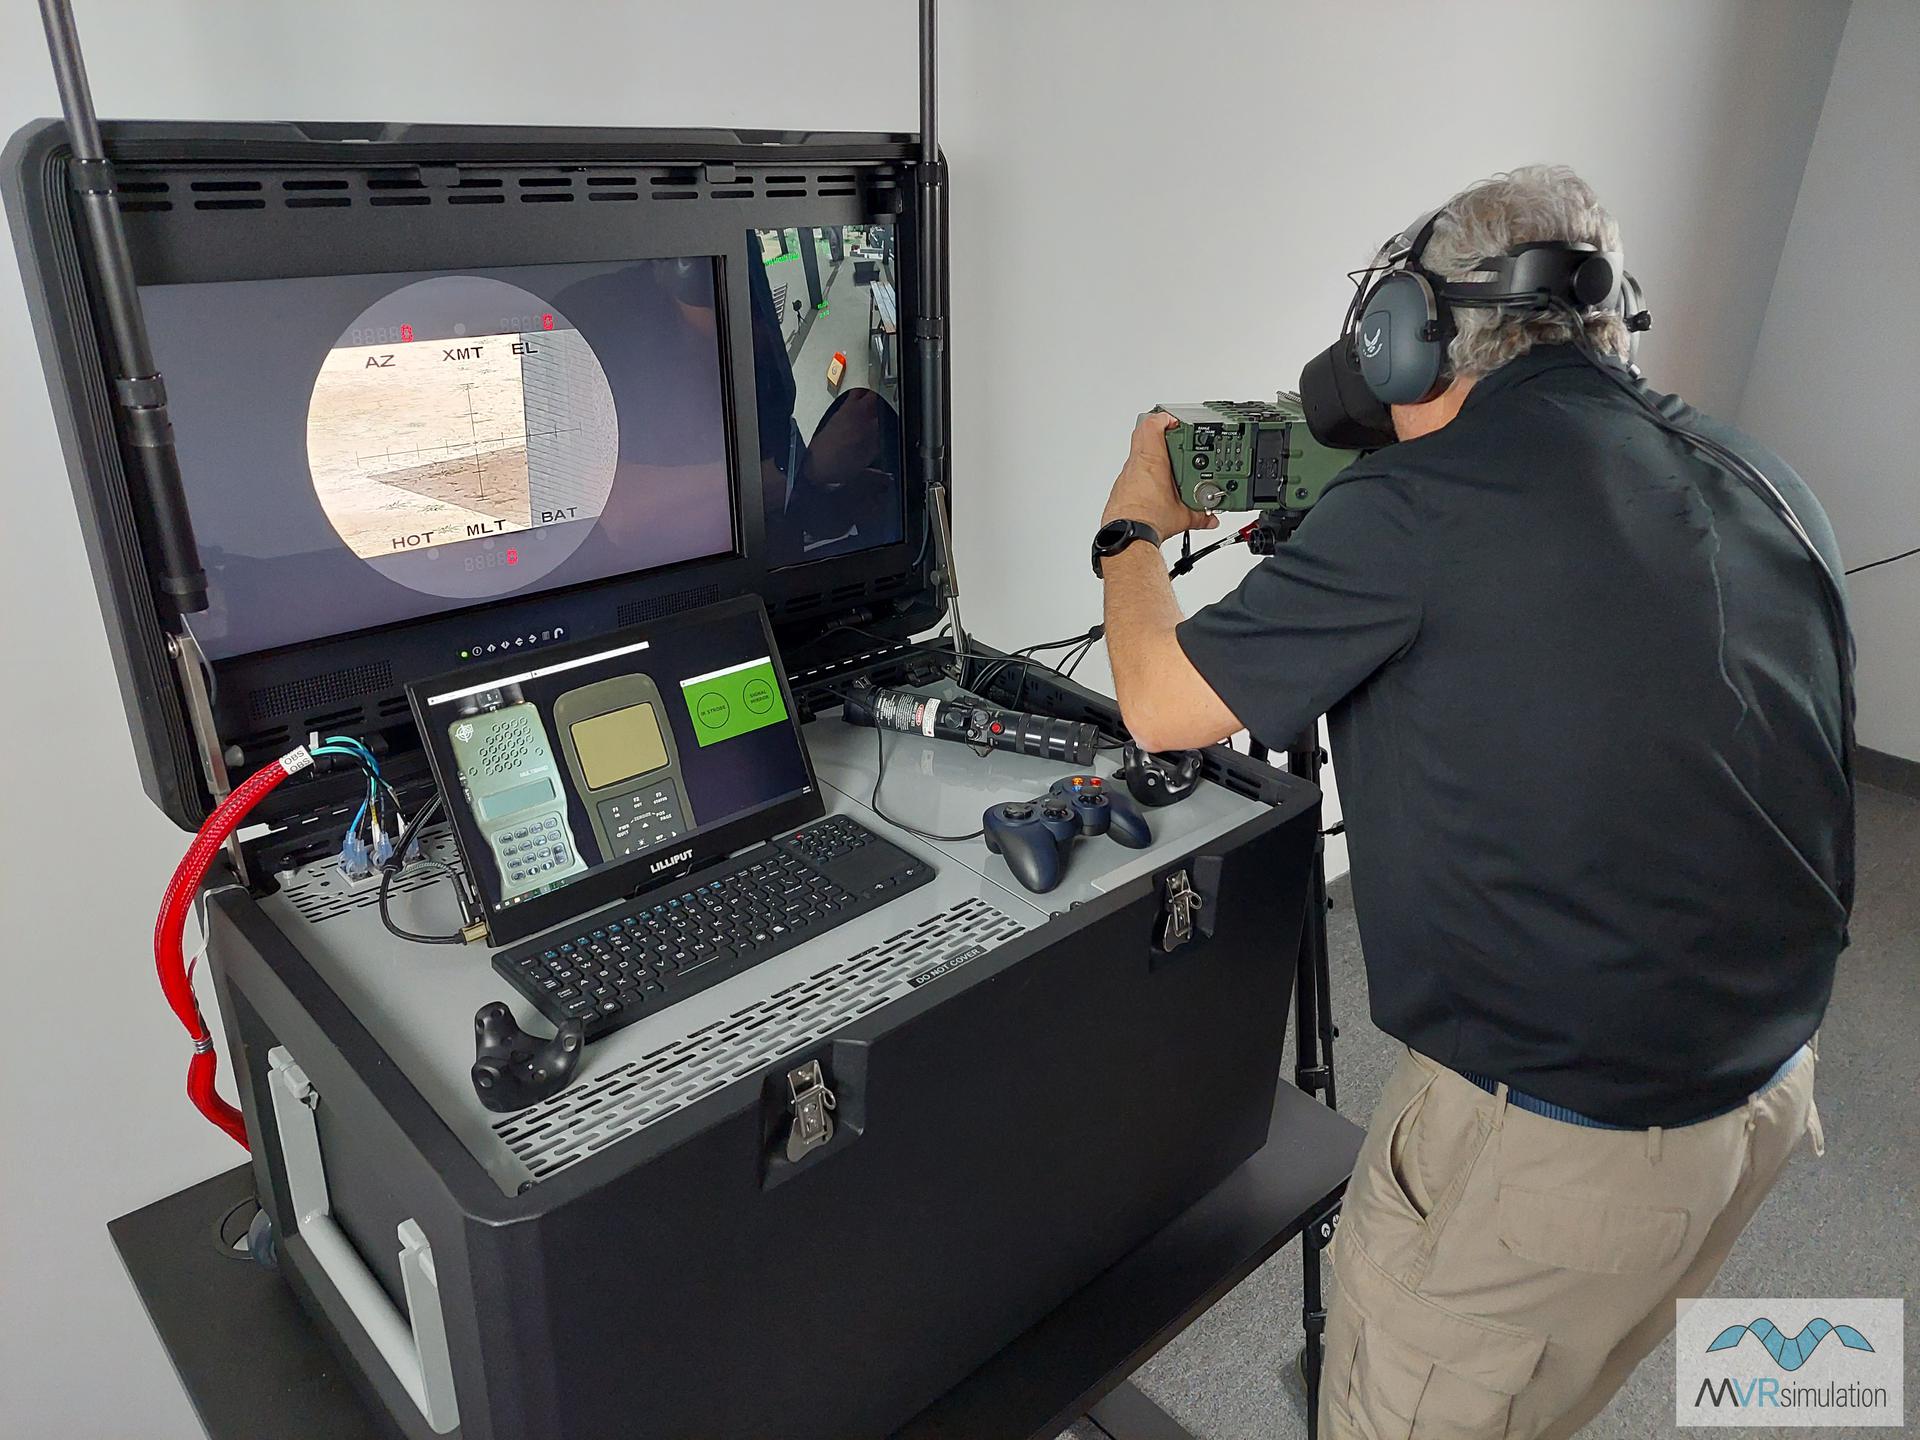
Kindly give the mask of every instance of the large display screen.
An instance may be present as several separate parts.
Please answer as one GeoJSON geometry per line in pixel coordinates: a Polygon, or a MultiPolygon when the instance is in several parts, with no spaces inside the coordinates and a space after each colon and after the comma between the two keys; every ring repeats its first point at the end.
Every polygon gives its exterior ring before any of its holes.
{"type": "MultiPolygon", "coordinates": [[[[448,803],[468,869],[490,918],[623,867],[635,880],[617,889],[629,894],[657,872],[674,868],[695,838],[811,791],[812,777],[764,617],[757,602],[730,602],[601,640],[504,659],[410,687],[416,716],[448,803]]],[[[576,914],[610,896],[594,894],[579,904],[544,907],[576,914]]]]}
{"type": "Polygon", "coordinates": [[[189,507],[209,580],[211,609],[191,622],[204,651],[215,660],[734,551],[735,536],[714,258],[702,258],[148,286],[141,293],[159,364],[166,375],[189,507]]]}
{"type": "Polygon", "coordinates": [[[900,542],[903,537],[903,446],[900,399],[901,351],[895,230],[889,225],[862,225],[748,231],[746,235],[762,477],[770,566],[805,564],[900,542]]]}

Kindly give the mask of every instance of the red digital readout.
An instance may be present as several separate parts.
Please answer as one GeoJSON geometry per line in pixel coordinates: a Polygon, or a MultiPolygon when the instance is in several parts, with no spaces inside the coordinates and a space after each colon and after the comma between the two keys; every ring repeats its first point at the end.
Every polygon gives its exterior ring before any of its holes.
{"type": "Polygon", "coordinates": [[[554,329],[554,316],[550,313],[542,314],[542,326],[543,330],[550,331],[554,329]]]}
{"type": "Polygon", "coordinates": [[[505,562],[509,565],[516,565],[518,562],[518,553],[516,548],[508,548],[505,553],[505,562]]]}
{"type": "Polygon", "coordinates": [[[403,342],[410,342],[414,339],[413,331],[413,327],[409,324],[402,324],[400,327],[400,340],[403,342]]]}

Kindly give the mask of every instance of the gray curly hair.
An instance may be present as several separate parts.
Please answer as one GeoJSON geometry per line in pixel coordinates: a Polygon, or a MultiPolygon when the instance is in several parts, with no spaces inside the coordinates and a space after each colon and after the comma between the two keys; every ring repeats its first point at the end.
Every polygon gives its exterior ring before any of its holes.
{"type": "MultiPolygon", "coordinates": [[[[1565,165],[1534,165],[1495,175],[1460,192],[1442,209],[1420,259],[1424,268],[1449,280],[1473,280],[1478,263],[1527,242],[1558,240],[1591,244],[1602,250],[1620,251],[1620,228],[1589,185],[1565,165]]],[[[1474,377],[1491,372],[1537,346],[1571,341],[1572,321],[1564,315],[1525,315],[1503,310],[1457,308],[1449,358],[1455,376],[1474,377]]],[[[1586,311],[1582,318],[1589,342],[1600,351],[1629,359],[1629,334],[1612,301],[1586,311]]]]}

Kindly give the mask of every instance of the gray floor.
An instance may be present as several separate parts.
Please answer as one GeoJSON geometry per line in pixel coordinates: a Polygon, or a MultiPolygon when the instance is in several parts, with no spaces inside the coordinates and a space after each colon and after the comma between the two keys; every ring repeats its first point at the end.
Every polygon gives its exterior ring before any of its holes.
{"type": "MultiPolygon", "coordinates": [[[[1757,1296],[1911,1296],[1920,1285],[1920,1226],[1916,1226],[1916,1194],[1920,1192],[1920,1109],[1915,1106],[1916,1076],[1920,1076],[1920,800],[1863,786],[1859,812],[1859,883],[1851,949],[1844,955],[1822,1038],[1818,1100],[1828,1140],[1824,1160],[1802,1149],[1721,1273],[1719,1293],[1757,1296]]],[[[1152,1398],[1202,1440],[1272,1440],[1305,1435],[1303,1395],[1293,1365],[1300,1343],[1300,1257],[1291,1246],[1244,1283],[1139,1372],[1135,1379],[1152,1398]]],[[[1341,1036],[1335,1050],[1341,1111],[1356,1117],[1369,1114],[1392,1065],[1396,1046],[1367,1020],[1366,985],[1353,917],[1340,881],[1332,924],[1333,995],[1341,1036]]],[[[1671,1341],[1651,1357],[1583,1436],[1612,1440],[1680,1434],[1673,1422],[1671,1341]]],[[[1908,1339],[1908,1419],[1920,1416],[1914,1343],[1908,1339]]],[[[1713,1436],[1776,1436],[1776,1430],[1713,1429],[1713,1436]]],[[[1820,1430],[1821,1435],[1885,1436],[1888,1429],[1820,1430]]],[[[1077,1440],[1098,1440],[1083,1427],[1070,1433],[1077,1440]]]]}

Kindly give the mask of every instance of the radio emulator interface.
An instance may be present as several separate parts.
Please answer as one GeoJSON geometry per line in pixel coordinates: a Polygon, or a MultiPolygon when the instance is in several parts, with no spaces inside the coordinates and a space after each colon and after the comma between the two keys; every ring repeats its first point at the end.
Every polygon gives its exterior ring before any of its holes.
{"type": "Polygon", "coordinates": [[[488,661],[408,686],[414,712],[493,938],[501,944],[682,873],[692,865],[817,817],[822,806],[763,608],[754,597],[691,611],[606,637],[488,661]]]}
{"type": "Polygon", "coordinates": [[[575,791],[589,804],[594,835],[604,856],[622,857],[645,851],[683,834],[688,825],[679,782],[677,752],[658,687],[647,674],[633,672],[567,691],[556,700],[554,710],[575,791]]]}

